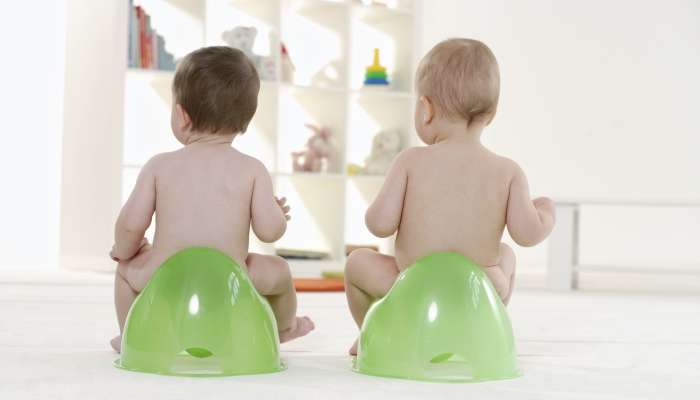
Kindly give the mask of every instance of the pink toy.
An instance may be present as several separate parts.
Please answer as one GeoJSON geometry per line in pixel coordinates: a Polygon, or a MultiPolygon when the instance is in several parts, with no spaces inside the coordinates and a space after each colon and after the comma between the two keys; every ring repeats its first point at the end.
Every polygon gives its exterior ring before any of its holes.
{"type": "Polygon", "coordinates": [[[330,147],[328,141],[328,130],[322,127],[320,128],[310,124],[305,124],[306,127],[314,132],[307,142],[304,150],[291,153],[293,161],[293,171],[302,171],[319,172],[325,169],[325,165],[330,152],[330,147]]]}

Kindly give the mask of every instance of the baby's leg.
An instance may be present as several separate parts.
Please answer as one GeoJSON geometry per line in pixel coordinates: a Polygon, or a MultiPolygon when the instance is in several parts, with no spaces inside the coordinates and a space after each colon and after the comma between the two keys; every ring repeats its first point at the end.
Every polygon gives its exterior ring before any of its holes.
{"type": "Polygon", "coordinates": [[[513,291],[516,264],[515,256],[513,251],[506,243],[500,243],[500,249],[501,257],[499,262],[497,265],[483,268],[482,269],[490,280],[497,292],[504,305],[507,306],[513,291]]]}
{"type": "Polygon", "coordinates": [[[281,343],[289,341],[307,334],[315,328],[314,323],[307,317],[296,317],[297,299],[291,272],[288,264],[282,257],[249,253],[246,260],[248,275],[257,291],[269,301],[276,319],[281,343]]]}
{"type": "MultiPolygon", "coordinates": [[[[387,294],[400,274],[394,257],[386,255],[367,249],[356,249],[348,257],[345,268],[345,289],[351,313],[357,325],[361,327],[366,314],[374,300],[387,294]]],[[[356,340],[349,352],[353,355],[357,355],[358,340],[356,340]]]]}
{"type": "Polygon", "coordinates": [[[121,338],[128,313],[133,303],[139,292],[143,289],[155,270],[149,271],[144,270],[144,266],[151,255],[152,244],[147,244],[141,248],[135,256],[128,260],[120,261],[117,266],[117,271],[115,275],[115,289],[114,294],[116,311],[120,332],[120,334],[111,340],[111,344],[114,349],[119,352],[121,348],[121,338]]]}

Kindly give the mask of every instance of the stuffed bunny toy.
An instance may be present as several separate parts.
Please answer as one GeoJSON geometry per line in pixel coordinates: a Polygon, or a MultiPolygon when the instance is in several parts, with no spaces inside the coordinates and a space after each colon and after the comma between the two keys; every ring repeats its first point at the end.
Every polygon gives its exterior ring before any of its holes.
{"type": "Polygon", "coordinates": [[[328,130],[325,128],[319,128],[310,124],[304,125],[314,132],[305,145],[304,150],[292,153],[293,167],[293,171],[302,171],[319,172],[325,169],[325,163],[330,153],[330,146],[328,140],[328,130]]]}

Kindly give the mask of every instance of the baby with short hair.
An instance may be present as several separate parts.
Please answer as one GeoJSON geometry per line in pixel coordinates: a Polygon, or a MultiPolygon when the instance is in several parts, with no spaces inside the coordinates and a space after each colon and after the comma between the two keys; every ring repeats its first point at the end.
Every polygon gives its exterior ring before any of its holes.
{"type": "MultiPolygon", "coordinates": [[[[359,328],[372,302],[388,293],[400,273],[422,257],[438,252],[453,252],[473,260],[488,276],[503,303],[507,305],[512,295],[516,265],[513,250],[501,241],[505,226],[515,242],[522,246],[535,246],[547,237],[555,224],[554,206],[551,199],[543,197],[531,200],[527,180],[521,168],[512,160],[496,155],[484,147],[480,140],[482,132],[495,116],[499,97],[500,81],[498,65],[492,51],[481,42],[469,39],[448,39],[433,47],[420,63],[415,79],[417,98],[414,121],[417,134],[428,147],[411,147],[401,152],[392,163],[379,194],[366,212],[365,221],[370,232],[379,237],[389,237],[396,232],[395,257],[364,249],[355,250],[348,257],[345,269],[346,293],[352,315],[359,328]]],[[[350,350],[350,355],[357,355],[357,340],[350,350]]]]}
{"type": "Polygon", "coordinates": [[[275,315],[281,343],[308,334],[315,327],[309,317],[296,317],[297,299],[290,270],[286,261],[280,257],[248,253],[250,227],[260,240],[270,243],[280,239],[286,230],[290,207],[285,205],[286,200],[275,198],[269,173],[261,162],[234,149],[231,143],[237,135],[244,133],[256,110],[260,82],[254,63],[240,51],[227,47],[206,47],[190,53],[179,62],[174,76],[171,121],[173,135],[185,146],[179,150],[154,156],[142,168],[132,193],[120,212],[115,229],[115,244],[109,256],[118,263],[115,279],[115,303],[120,332],[110,343],[119,352],[126,317],[138,293],[142,292],[155,271],[172,255],[187,248],[201,246],[217,249],[231,257],[247,274],[256,290],[268,300],[275,315]],[[144,235],[156,213],[156,229],[152,245],[144,235]]]}

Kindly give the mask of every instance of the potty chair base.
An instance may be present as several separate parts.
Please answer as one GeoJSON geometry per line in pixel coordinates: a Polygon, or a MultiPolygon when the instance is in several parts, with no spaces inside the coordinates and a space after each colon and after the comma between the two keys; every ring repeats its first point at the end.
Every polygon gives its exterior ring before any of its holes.
{"type": "Polygon", "coordinates": [[[279,357],[279,335],[273,312],[267,300],[258,293],[245,273],[229,256],[215,249],[199,247],[182,250],[171,257],[156,271],[129,311],[122,336],[121,357],[113,363],[116,367],[130,371],[179,376],[226,376],[270,373],[286,370],[279,357]]]}
{"type": "Polygon", "coordinates": [[[286,370],[287,368],[285,364],[280,362],[280,365],[278,369],[255,373],[222,373],[219,363],[214,359],[210,358],[203,360],[183,352],[174,359],[170,372],[162,372],[142,370],[121,365],[121,359],[114,360],[114,366],[120,369],[136,372],[149,373],[162,375],[188,377],[220,377],[261,374],[265,374],[279,372],[286,370]]]}
{"type": "Polygon", "coordinates": [[[402,379],[429,382],[452,383],[474,383],[495,380],[502,380],[513,379],[522,376],[523,372],[517,369],[513,374],[495,378],[482,378],[478,379],[473,377],[473,370],[470,364],[460,357],[453,356],[444,361],[432,363],[425,368],[422,377],[406,376],[390,375],[370,372],[361,370],[357,365],[357,357],[352,357],[351,370],[357,373],[384,378],[402,379]]]}
{"type": "Polygon", "coordinates": [[[386,296],[374,302],[367,313],[360,333],[357,356],[353,361],[352,370],[366,375],[438,382],[474,382],[515,378],[522,375],[516,364],[516,351],[510,319],[497,293],[483,271],[472,261],[458,254],[443,252],[429,255],[417,261],[402,273],[386,296]]]}

